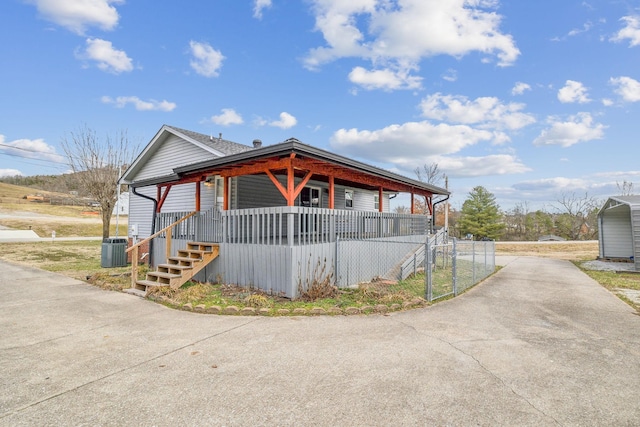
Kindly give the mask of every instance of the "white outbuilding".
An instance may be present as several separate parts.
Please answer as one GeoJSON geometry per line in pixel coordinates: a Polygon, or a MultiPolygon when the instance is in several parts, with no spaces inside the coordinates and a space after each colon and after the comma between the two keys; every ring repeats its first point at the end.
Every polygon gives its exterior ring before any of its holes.
{"type": "Polygon", "coordinates": [[[640,272],[640,196],[615,196],[609,198],[598,213],[599,237],[599,258],[603,259],[620,260],[627,260],[634,262],[635,270],[640,272]]]}

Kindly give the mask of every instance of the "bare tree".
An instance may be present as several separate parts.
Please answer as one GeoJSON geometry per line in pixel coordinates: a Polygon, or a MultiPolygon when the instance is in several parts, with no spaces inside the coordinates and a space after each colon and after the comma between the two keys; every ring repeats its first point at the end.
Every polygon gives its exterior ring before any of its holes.
{"type": "MultiPolygon", "coordinates": [[[[421,168],[417,167],[414,171],[419,181],[438,186],[441,186],[443,181],[445,180],[445,176],[444,172],[440,170],[437,163],[432,163],[428,165],[426,164],[421,168]]],[[[421,197],[416,203],[415,210],[424,214],[429,214],[426,197],[421,197]]]]}
{"type": "Polygon", "coordinates": [[[78,180],[79,189],[91,197],[100,205],[102,220],[102,238],[109,237],[112,212],[117,200],[117,183],[120,176],[121,168],[129,164],[138,152],[138,147],[130,145],[126,131],[121,131],[114,137],[107,135],[104,139],[100,139],[94,130],[84,125],[77,130],[62,138],[61,143],[74,177],[78,180]]]}
{"type": "Polygon", "coordinates": [[[622,183],[616,182],[617,187],[620,194],[620,195],[625,196],[633,195],[634,193],[633,186],[633,182],[628,181],[624,180],[622,183]]]}
{"type": "Polygon", "coordinates": [[[422,169],[417,167],[414,171],[419,181],[426,182],[426,183],[440,186],[443,181],[445,177],[444,172],[440,170],[437,163],[432,163],[428,165],[427,164],[423,165],[422,169]]]}
{"type": "Polygon", "coordinates": [[[558,206],[555,207],[559,215],[555,218],[556,226],[560,233],[572,240],[589,239],[595,238],[598,232],[597,227],[597,213],[598,209],[601,204],[598,200],[590,196],[585,192],[584,196],[579,196],[574,193],[568,194],[565,192],[557,202],[558,206]]]}

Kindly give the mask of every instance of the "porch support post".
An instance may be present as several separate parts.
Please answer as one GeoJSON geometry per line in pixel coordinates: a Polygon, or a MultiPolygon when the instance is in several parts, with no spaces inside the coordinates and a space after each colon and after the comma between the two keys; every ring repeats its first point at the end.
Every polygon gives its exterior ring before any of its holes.
{"type": "Polygon", "coordinates": [[[196,185],[195,192],[195,210],[199,212],[201,209],[201,181],[196,181],[195,184],[196,185]]]}
{"type": "Polygon", "coordinates": [[[382,213],[383,211],[383,188],[381,185],[378,190],[379,196],[378,194],[379,200],[379,212],[382,213]]]}
{"type": "Polygon", "coordinates": [[[415,213],[415,196],[413,190],[411,193],[411,200],[410,213],[413,214],[415,213]]]}
{"type": "Polygon", "coordinates": [[[287,206],[294,206],[295,196],[294,197],[295,186],[293,160],[295,156],[295,153],[291,153],[287,167],[287,193],[286,197],[287,202],[287,206]]]}
{"type": "Polygon", "coordinates": [[[169,193],[172,186],[172,184],[169,184],[165,186],[165,190],[163,194],[160,185],[158,188],[158,196],[159,194],[157,209],[157,213],[160,213],[163,205],[169,193]]]}
{"type": "Polygon", "coordinates": [[[223,210],[227,211],[228,210],[229,210],[230,203],[229,199],[230,187],[230,180],[231,178],[227,176],[223,178],[223,210]]]}
{"type": "Polygon", "coordinates": [[[335,195],[334,177],[335,176],[331,175],[327,178],[329,178],[329,198],[328,205],[329,209],[334,209],[335,207],[334,203],[335,195]]]}

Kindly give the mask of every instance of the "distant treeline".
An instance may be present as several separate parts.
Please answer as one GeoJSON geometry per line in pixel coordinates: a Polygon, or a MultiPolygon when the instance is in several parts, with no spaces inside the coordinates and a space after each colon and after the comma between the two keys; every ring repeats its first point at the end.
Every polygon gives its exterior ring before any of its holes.
{"type": "Polygon", "coordinates": [[[10,177],[0,177],[0,182],[15,185],[31,188],[37,190],[52,192],[65,193],[69,194],[73,192],[78,195],[82,196],[78,187],[78,181],[74,179],[73,174],[65,174],[61,175],[43,175],[23,176],[19,175],[10,177]]]}

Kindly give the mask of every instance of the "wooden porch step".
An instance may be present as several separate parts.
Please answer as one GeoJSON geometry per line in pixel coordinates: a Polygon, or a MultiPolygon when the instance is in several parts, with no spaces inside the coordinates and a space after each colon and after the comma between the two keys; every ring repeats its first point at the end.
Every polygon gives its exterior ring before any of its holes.
{"type": "Polygon", "coordinates": [[[202,259],[202,257],[206,254],[210,253],[213,251],[193,250],[189,249],[185,249],[183,250],[178,250],[177,252],[178,256],[183,257],[197,259],[202,259]]]}
{"type": "MultiPolygon", "coordinates": [[[[171,286],[169,284],[152,281],[146,280],[140,280],[136,281],[136,286],[142,286],[146,288],[154,287],[158,288],[163,287],[167,287],[171,286]]],[[[148,289],[145,290],[148,291],[148,289]]]]}
{"type": "Polygon", "coordinates": [[[177,256],[173,256],[168,258],[167,257],[167,262],[171,265],[192,266],[194,262],[198,262],[202,259],[177,256]],[[175,261],[175,265],[171,263],[175,261]],[[189,265],[184,265],[187,264],[189,265]]]}
{"type": "Polygon", "coordinates": [[[134,288],[127,288],[129,289],[125,289],[124,292],[129,294],[138,296],[144,298],[148,292],[134,288]]]}
{"type": "Polygon", "coordinates": [[[177,251],[177,256],[172,256],[167,258],[167,262],[157,266],[156,271],[147,272],[145,280],[136,280],[133,285],[127,292],[144,297],[147,295],[149,290],[153,288],[164,287],[178,288],[193,277],[209,263],[219,255],[219,245],[216,243],[202,242],[187,242],[187,249],[181,249],[177,251]]]}
{"type": "Polygon", "coordinates": [[[212,248],[208,251],[213,251],[213,248],[218,245],[217,243],[203,242],[189,242],[187,245],[188,250],[189,249],[198,247],[196,248],[203,250],[208,250],[204,248],[212,248]]]}
{"type": "Polygon", "coordinates": [[[187,270],[193,269],[193,265],[166,264],[159,264],[157,267],[157,271],[165,273],[178,274],[182,275],[186,269],[187,270]]]}
{"type": "Polygon", "coordinates": [[[179,279],[182,277],[181,274],[166,273],[164,272],[157,271],[147,272],[147,280],[151,278],[157,278],[156,282],[163,283],[158,279],[163,279],[171,281],[173,279],[179,279]]]}

